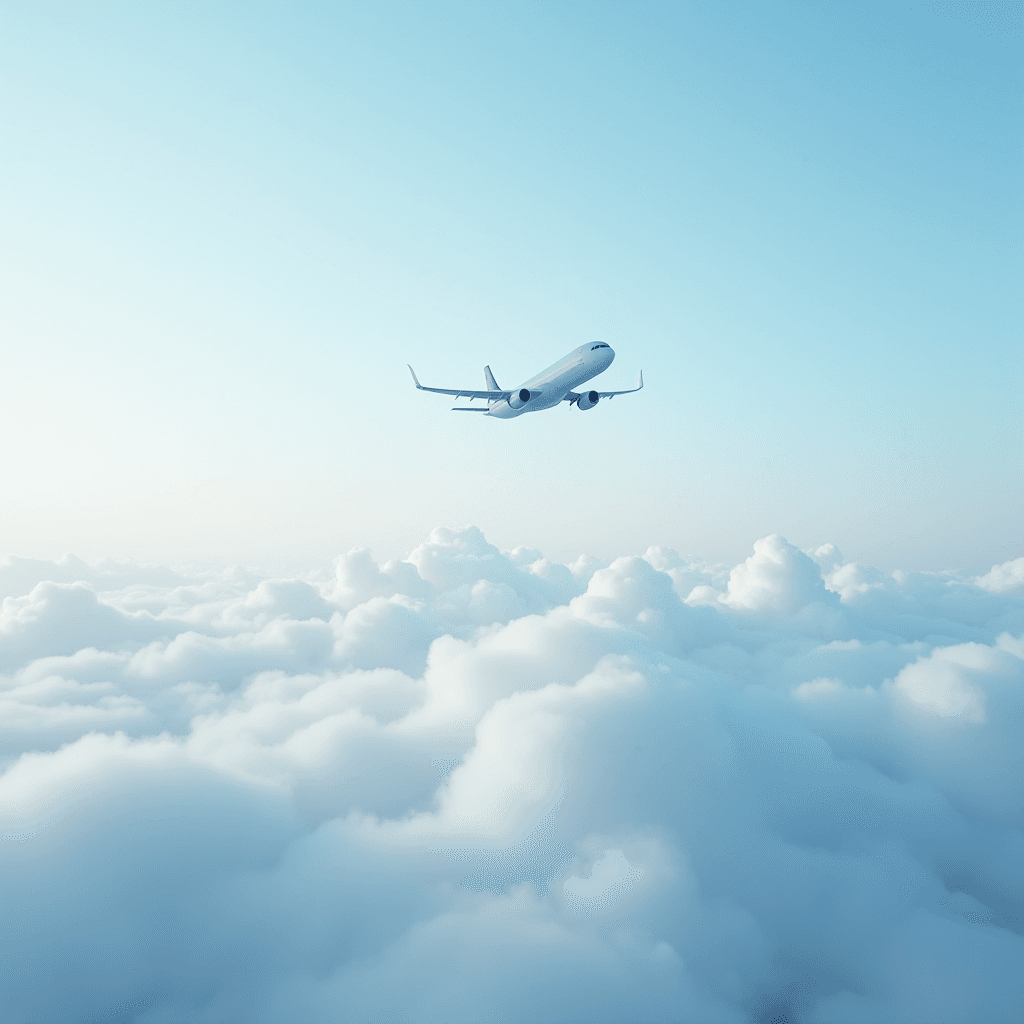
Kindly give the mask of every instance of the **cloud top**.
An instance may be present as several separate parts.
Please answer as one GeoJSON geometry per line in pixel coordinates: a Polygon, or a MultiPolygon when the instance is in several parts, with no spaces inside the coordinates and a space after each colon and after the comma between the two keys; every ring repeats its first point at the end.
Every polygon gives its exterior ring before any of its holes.
{"type": "Polygon", "coordinates": [[[976,580],[977,585],[983,589],[998,594],[1012,592],[1024,592],[1024,556],[992,567],[990,571],[976,580]]]}
{"type": "Polygon", "coordinates": [[[602,565],[586,558],[564,566],[525,546],[503,553],[473,528],[436,530],[404,560],[379,565],[365,549],[340,557],[332,573],[292,580],[109,564],[8,559],[0,567],[0,807],[6,916],[3,1020],[264,1021],[692,1020],[809,1022],[1015,1020],[1024,999],[1024,602],[1017,559],[977,578],[882,572],[847,562],[832,544],[804,553],[778,535],[757,540],[750,557],[730,570],[659,548],[602,565]]]}

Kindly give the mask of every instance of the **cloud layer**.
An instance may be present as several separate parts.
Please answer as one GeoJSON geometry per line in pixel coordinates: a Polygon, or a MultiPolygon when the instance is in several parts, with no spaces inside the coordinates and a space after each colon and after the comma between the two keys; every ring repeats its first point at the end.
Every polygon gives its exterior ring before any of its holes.
{"type": "Polygon", "coordinates": [[[777,535],[756,541],[750,558],[729,570],[659,548],[610,563],[553,564],[528,547],[502,553],[473,528],[436,531],[404,560],[378,565],[365,550],[341,557],[332,576],[266,580],[243,570],[202,574],[124,565],[8,559],[0,565],[0,792],[5,918],[0,1017],[6,1021],[670,1021],[839,1023],[1018,1021],[1024,996],[1024,559],[977,577],[882,572],[846,561],[832,544],[804,553],[777,535]]]}

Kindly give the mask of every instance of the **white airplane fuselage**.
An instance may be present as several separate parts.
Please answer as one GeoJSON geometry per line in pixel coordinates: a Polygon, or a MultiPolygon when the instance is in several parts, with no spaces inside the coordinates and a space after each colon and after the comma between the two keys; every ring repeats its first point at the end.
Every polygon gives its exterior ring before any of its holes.
{"type": "Polygon", "coordinates": [[[480,413],[503,419],[515,418],[526,412],[546,410],[558,406],[564,401],[582,411],[593,409],[601,399],[611,399],[620,395],[635,393],[643,388],[643,374],[639,375],[637,387],[623,390],[578,392],[574,390],[609,367],[616,355],[607,343],[597,341],[580,346],[559,361],[513,390],[504,390],[496,381],[489,366],[484,367],[486,389],[444,388],[421,384],[412,366],[408,366],[414,385],[418,390],[452,396],[472,402],[478,400],[486,402],[486,406],[455,406],[452,411],[480,413]]]}
{"type": "Polygon", "coordinates": [[[513,398],[490,402],[487,414],[497,418],[513,418],[525,413],[550,409],[562,403],[568,393],[576,390],[582,384],[606,370],[615,358],[615,352],[606,343],[594,342],[578,347],[554,364],[516,388],[513,398]],[[529,400],[520,403],[517,395],[525,390],[530,393],[529,400]]]}

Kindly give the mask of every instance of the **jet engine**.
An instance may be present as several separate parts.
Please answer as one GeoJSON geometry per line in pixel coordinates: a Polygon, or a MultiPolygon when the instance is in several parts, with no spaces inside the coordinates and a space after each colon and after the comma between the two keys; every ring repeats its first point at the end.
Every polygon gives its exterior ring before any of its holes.
{"type": "Polygon", "coordinates": [[[598,402],[600,397],[598,391],[591,391],[581,394],[577,402],[578,408],[582,410],[588,410],[593,408],[598,402]]]}
{"type": "Polygon", "coordinates": [[[513,392],[507,400],[511,408],[516,409],[522,408],[530,400],[531,394],[528,389],[522,388],[517,392],[513,392]]]}

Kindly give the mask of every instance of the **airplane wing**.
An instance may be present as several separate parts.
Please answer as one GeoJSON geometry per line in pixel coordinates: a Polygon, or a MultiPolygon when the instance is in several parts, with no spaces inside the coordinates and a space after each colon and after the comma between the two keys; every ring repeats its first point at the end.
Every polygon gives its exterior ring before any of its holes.
{"type": "Polygon", "coordinates": [[[599,392],[600,398],[606,398],[610,399],[618,395],[633,393],[642,389],[643,387],[642,370],[639,376],[638,388],[621,391],[603,392],[599,392]]]}
{"type": "Polygon", "coordinates": [[[417,389],[437,393],[472,399],[479,398],[493,400],[507,399],[512,395],[511,391],[461,389],[444,389],[422,386],[410,364],[409,369],[417,389]]]}
{"type": "MultiPolygon", "coordinates": [[[[602,392],[598,393],[600,398],[606,398],[610,399],[618,395],[633,393],[643,388],[642,371],[641,371],[637,388],[622,391],[602,392]]],[[[568,401],[572,404],[576,403],[581,396],[580,393],[573,392],[569,392],[564,396],[563,400],[568,401]]]]}

